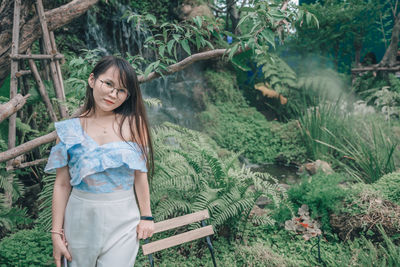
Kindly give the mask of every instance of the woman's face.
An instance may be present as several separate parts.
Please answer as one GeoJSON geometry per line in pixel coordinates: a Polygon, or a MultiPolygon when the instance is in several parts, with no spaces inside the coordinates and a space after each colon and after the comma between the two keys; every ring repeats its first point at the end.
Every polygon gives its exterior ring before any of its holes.
{"type": "Polygon", "coordinates": [[[120,83],[119,70],[115,66],[111,66],[107,71],[99,75],[96,80],[92,72],[90,75],[88,81],[89,85],[93,90],[93,94],[96,110],[100,109],[105,112],[110,112],[122,105],[129,95],[128,90],[120,83]]]}

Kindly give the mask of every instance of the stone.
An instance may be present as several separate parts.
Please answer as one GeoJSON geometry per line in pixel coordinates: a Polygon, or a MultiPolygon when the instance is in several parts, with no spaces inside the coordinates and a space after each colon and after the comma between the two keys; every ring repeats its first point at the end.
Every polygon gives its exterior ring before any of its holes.
{"type": "Polygon", "coordinates": [[[330,174],[334,173],[333,169],[331,167],[327,162],[320,160],[316,160],[315,162],[307,163],[306,163],[301,166],[300,165],[299,172],[301,174],[306,172],[310,175],[313,175],[317,173],[318,171],[322,171],[323,173],[330,174]]]}

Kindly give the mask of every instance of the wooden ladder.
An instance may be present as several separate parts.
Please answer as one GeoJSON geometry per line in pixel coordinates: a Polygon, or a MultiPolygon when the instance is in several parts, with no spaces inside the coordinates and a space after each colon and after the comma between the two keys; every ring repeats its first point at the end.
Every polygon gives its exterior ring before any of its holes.
{"type": "MultiPolygon", "coordinates": [[[[12,44],[10,57],[11,61],[10,90],[10,100],[17,96],[18,84],[18,79],[25,75],[32,74],[38,86],[39,92],[43,100],[52,121],[54,122],[58,120],[43,82],[39,74],[38,69],[34,60],[43,60],[49,64],[51,76],[58,104],[59,113],[62,119],[68,117],[68,113],[66,107],[62,104],[65,100],[65,96],[62,75],[60,65],[60,60],[63,60],[63,55],[57,52],[55,40],[53,31],[49,32],[46,19],[42,0],[36,0],[36,11],[41,25],[43,36],[43,42],[45,54],[32,54],[30,49],[27,50],[27,54],[19,54],[19,36],[20,18],[21,0],[15,0],[14,5],[13,27],[12,36],[12,44]],[[19,64],[23,60],[28,60],[29,64],[30,70],[25,70],[19,69],[19,64]]],[[[16,144],[16,112],[9,117],[8,149],[14,148],[16,144]]],[[[11,167],[13,160],[7,161],[7,166],[11,167]]]]}

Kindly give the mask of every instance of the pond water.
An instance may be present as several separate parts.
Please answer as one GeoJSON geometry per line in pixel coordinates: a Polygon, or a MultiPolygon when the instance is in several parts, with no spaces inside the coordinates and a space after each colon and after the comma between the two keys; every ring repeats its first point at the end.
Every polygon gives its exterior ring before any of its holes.
{"type": "Polygon", "coordinates": [[[300,177],[297,173],[298,171],[298,167],[294,166],[288,166],[273,164],[263,164],[255,167],[251,167],[251,170],[254,171],[261,172],[265,172],[270,174],[274,177],[279,180],[280,183],[289,184],[294,184],[299,182],[300,181],[300,177]]]}

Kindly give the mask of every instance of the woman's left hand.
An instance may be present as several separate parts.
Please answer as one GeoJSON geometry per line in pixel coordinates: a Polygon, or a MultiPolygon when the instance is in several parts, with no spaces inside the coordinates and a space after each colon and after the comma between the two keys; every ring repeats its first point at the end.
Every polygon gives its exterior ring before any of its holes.
{"type": "Polygon", "coordinates": [[[138,239],[144,239],[149,238],[153,235],[154,231],[154,221],[146,220],[140,220],[139,225],[138,223],[137,229],[138,239]]]}

